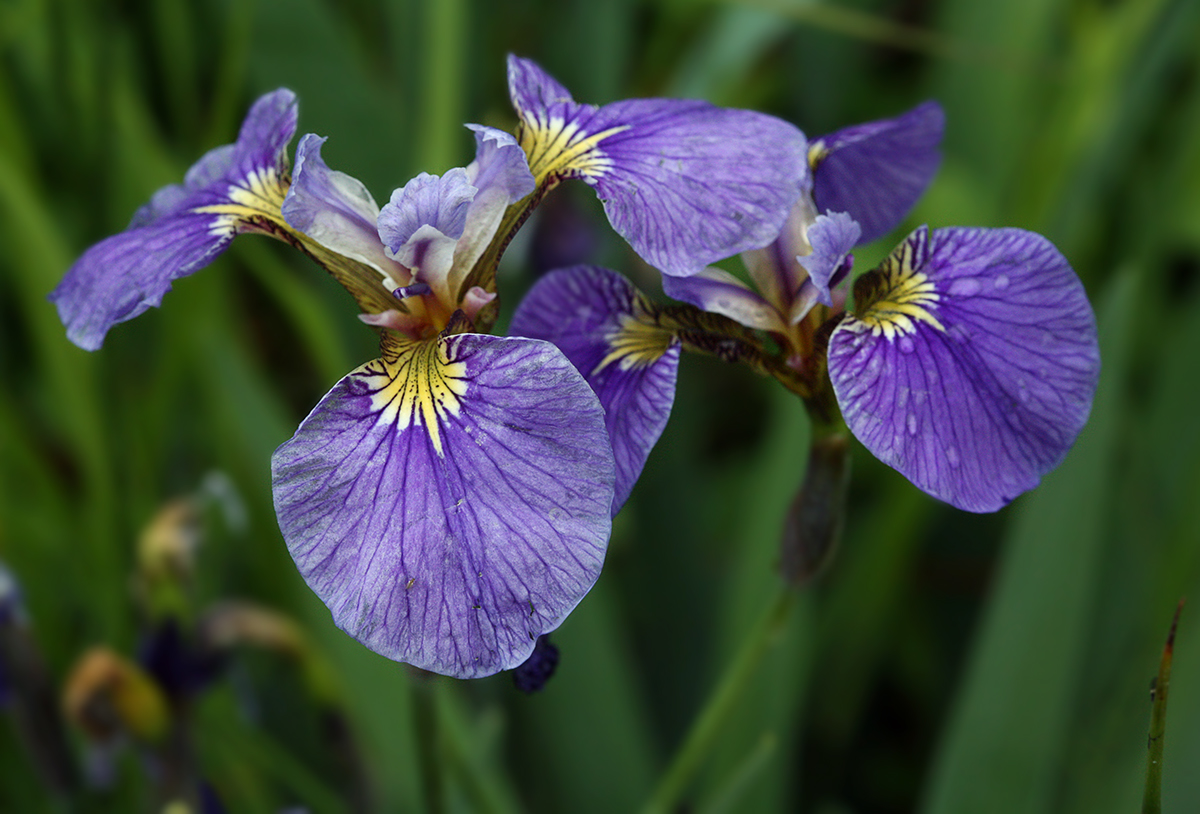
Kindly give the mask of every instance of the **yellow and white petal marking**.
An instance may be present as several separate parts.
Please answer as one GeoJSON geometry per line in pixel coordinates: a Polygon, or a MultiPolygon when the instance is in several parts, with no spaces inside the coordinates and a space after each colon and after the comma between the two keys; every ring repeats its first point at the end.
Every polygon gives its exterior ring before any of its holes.
{"type": "Polygon", "coordinates": [[[857,305],[855,318],[847,321],[847,327],[857,332],[871,331],[874,336],[882,335],[889,341],[915,332],[919,323],[924,322],[939,331],[946,331],[935,315],[940,297],[933,282],[923,273],[916,270],[914,261],[918,252],[924,249],[924,240],[905,240],[886,258],[879,268],[862,277],[854,286],[857,305]]]}
{"type": "Polygon", "coordinates": [[[251,223],[255,217],[266,217],[275,222],[286,226],[282,217],[281,209],[290,183],[273,168],[263,168],[252,172],[239,182],[230,184],[227,190],[228,202],[194,208],[193,212],[220,215],[210,226],[210,233],[225,234],[241,225],[251,223]]]}
{"type": "Polygon", "coordinates": [[[592,372],[592,376],[614,363],[623,371],[648,367],[660,359],[670,347],[674,337],[673,332],[650,322],[641,320],[637,314],[621,314],[619,326],[605,336],[609,351],[592,372]]]}
{"type": "Polygon", "coordinates": [[[398,340],[386,344],[383,357],[360,368],[361,374],[371,390],[372,409],[379,413],[379,421],[394,424],[399,431],[414,425],[424,427],[437,454],[444,457],[441,435],[441,422],[461,412],[461,398],[467,393],[466,364],[450,359],[447,341],[440,339],[418,341],[398,340]]]}
{"type": "Polygon", "coordinates": [[[531,171],[539,187],[549,176],[564,177],[569,176],[598,177],[607,173],[613,166],[612,159],[597,146],[604,140],[628,129],[628,125],[613,127],[594,134],[586,134],[576,122],[568,122],[560,116],[528,115],[523,119],[519,134],[520,145],[526,154],[531,171]]]}
{"type": "Polygon", "coordinates": [[[810,170],[815,171],[828,155],[830,151],[826,146],[823,140],[817,140],[809,145],[807,156],[810,170]]]}

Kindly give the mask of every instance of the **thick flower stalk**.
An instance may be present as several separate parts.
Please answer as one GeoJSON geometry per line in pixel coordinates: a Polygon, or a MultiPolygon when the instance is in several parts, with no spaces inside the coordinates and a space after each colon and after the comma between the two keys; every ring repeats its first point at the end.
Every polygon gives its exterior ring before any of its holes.
{"type": "Polygon", "coordinates": [[[624,502],[670,412],[680,342],[647,318],[652,308],[610,272],[591,271],[587,290],[544,288],[517,316],[527,335],[487,336],[497,313],[496,264],[513,235],[548,190],[574,176],[597,187],[613,224],[641,255],[670,274],[684,274],[773,238],[801,193],[800,180],[777,172],[782,163],[803,162],[808,145],[795,127],[761,114],[673,100],[636,100],[599,107],[579,104],[533,63],[512,58],[509,82],[521,124],[518,136],[475,125],[476,160],[439,177],[421,173],[380,207],[360,182],[325,165],[318,135],[302,136],[289,174],[285,149],[296,129],[295,99],[287,90],[275,91],[254,105],[236,144],[212,151],[190,170],[184,185],[161,190],[126,230],[85,252],[52,295],[73,341],[94,350],[111,326],[158,304],[171,282],[210,263],[238,233],[261,232],[295,245],[334,275],[356,299],[362,320],[380,333],[380,356],[349,373],[322,399],[272,459],[273,490],[280,529],[300,572],[343,629],[378,653],[436,672],[462,677],[482,676],[520,665],[586,594],[601,572],[613,515],[624,502]],[[579,328],[578,345],[546,341],[566,324],[579,328]],[[599,308],[592,319],[579,313],[580,296],[599,308]]]}

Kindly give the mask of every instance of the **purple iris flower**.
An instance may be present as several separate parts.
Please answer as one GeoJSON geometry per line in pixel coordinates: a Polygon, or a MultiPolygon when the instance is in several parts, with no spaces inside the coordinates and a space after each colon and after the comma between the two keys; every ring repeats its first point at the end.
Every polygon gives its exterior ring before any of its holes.
{"type": "MultiPolygon", "coordinates": [[[[780,167],[806,167],[808,145],[802,133],[790,124],[761,113],[716,107],[704,101],[664,99],[624,100],[599,107],[575,102],[568,91],[531,61],[509,57],[509,92],[522,124],[518,135],[541,193],[567,178],[580,178],[596,189],[611,223],[641,257],[672,279],[701,273],[707,264],[772,241],[805,190],[805,177],[779,171],[780,167]]],[[[626,501],[668,419],[674,394],[681,345],[671,329],[658,323],[648,302],[623,276],[601,267],[575,266],[546,274],[524,298],[510,324],[510,334],[554,342],[593,386],[603,407],[616,461],[616,485],[612,509],[614,515],[626,501]]]]}
{"type": "Polygon", "coordinates": [[[806,190],[777,239],[768,247],[743,254],[752,285],[724,271],[711,268],[687,279],[664,278],[668,295],[772,334],[783,348],[789,363],[812,391],[819,393],[826,373],[846,425],[870,451],[928,493],[967,511],[986,512],[1001,508],[1060,463],[1087,420],[1098,377],[1099,359],[1094,318],[1082,285],[1062,255],[1042,236],[1016,229],[917,229],[876,269],[855,285],[856,312],[846,315],[846,291],[838,285],[848,277],[853,246],[891,230],[904,217],[935,171],[943,117],[939,107],[929,102],[896,119],[850,128],[816,142],[799,174],[806,190]],[[831,335],[821,330],[839,320],[831,335]]]}
{"type": "Polygon", "coordinates": [[[577,104],[534,64],[510,60],[512,95],[522,119],[520,138],[476,125],[476,160],[439,176],[419,174],[380,207],[360,182],[325,165],[318,135],[301,138],[290,176],[285,151],[297,124],[295,98],[283,89],[256,102],[235,144],[213,150],[190,170],[184,184],[159,191],[126,231],[87,250],[52,295],[76,344],[95,349],[110,326],[159,303],[170,282],[211,262],[239,232],[263,232],[298,247],[333,274],[357,300],[363,321],[380,331],[381,355],[340,380],[272,457],[273,488],[279,525],[297,567],[343,629],[375,651],[428,670],[460,677],[482,676],[520,665],[587,593],[602,568],[613,515],[625,500],[669,414],[679,350],[673,334],[657,326],[642,297],[613,272],[588,268],[549,277],[517,316],[527,336],[486,336],[496,312],[495,266],[504,247],[543,194],[565,178],[582,177],[601,192],[610,220],[643,256],[675,275],[773,238],[802,190],[800,181],[776,171],[782,161],[804,163],[807,143],[794,127],[760,114],[672,100],[638,100],[598,108],[577,104]]]}
{"type": "Polygon", "coordinates": [[[509,134],[478,127],[476,162],[440,176],[418,175],[380,210],[357,182],[324,166],[316,137],[305,137],[298,151],[296,178],[283,209],[294,225],[332,250],[370,260],[380,273],[380,285],[394,291],[394,309],[363,317],[382,331],[381,357],[354,370],[333,387],[272,459],[273,485],[280,528],[302,576],[331,610],[335,623],[376,652],[429,670],[459,677],[483,676],[524,663],[539,636],[556,628],[590,588],[601,571],[610,530],[614,466],[602,408],[589,385],[553,344],[541,340],[461,332],[494,295],[462,285],[476,261],[495,238],[505,210],[535,188],[522,151],[509,134]]]}

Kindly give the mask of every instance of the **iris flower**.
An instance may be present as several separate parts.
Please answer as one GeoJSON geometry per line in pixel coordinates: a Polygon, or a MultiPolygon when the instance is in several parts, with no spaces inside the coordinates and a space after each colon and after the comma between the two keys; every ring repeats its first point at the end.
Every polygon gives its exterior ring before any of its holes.
{"type": "Polygon", "coordinates": [[[1094,318],[1081,283],[1063,256],[1043,236],[1017,229],[919,228],[855,285],[855,311],[846,314],[846,291],[837,287],[850,272],[852,247],[894,229],[933,176],[941,130],[941,110],[928,103],[900,117],[850,128],[813,143],[806,164],[796,169],[806,189],[779,238],[767,248],[744,254],[752,286],[719,269],[708,269],[686,279],[664,279],[667,294],[773,335],[790,355],[789,364],[819,397],[825,371],[845,424],[867,449],[928,493],[967,511],[984,512],[1000,509],[1061,462],[1086,421],[1098,379],[1099,359],[1094,318]]]}
{"type": "MultiPolygon", "coordinates": [[[[159,304],[171,281],[206,266],[238,233],[261,232],[285,240],[318,261],[354,295],[363,321],[380,332],[380,355],[339,380],[271,459],[278,525],[302,576],[331,610],[335,623],[377,653],[458,678],[483,676],[520,665],[586,594],[601,571],[611,525],[669,411],[671,398],[626,386],[648,356],[635,329],[600,361],[613,372],[614,389],[597,394],[559,347],[541,337],[487,335],[497,312],[495,269],[501,253],[543,194],[565,180],[578,177],[595,187],[614,226],[644,258],[669,274],[684,274],[775,237],[801,191],[799,179],[778,173],[779,166],[805,160],[806,141],[793,126],[761,114],[674,100],[631,100],[598,107],[574,102],[564,88],[528,60],[509,59],[510,91],[521,122],[517,136],[475,125],[476,160],[439,176],[419,174],[380,208],[361,183],[324,165],[320,136],[303,136],[289,177],[285,149],[296,129],[295,99],[287,90],[267,94],[252,108],[236,144],[215,149],[190,170],[183,185],[159,191],[126,231],[88,249],[52,294],[72,340],[94,350],[112,325],[159,304]]],[[[648,374],[675,382],[669,337],[648,374]]],[[[548,319],[574,303],[549,296],[537,306],[548,319]]],[[[613,295],[634,313],[640,300],[613,284],[613,295]]]]}

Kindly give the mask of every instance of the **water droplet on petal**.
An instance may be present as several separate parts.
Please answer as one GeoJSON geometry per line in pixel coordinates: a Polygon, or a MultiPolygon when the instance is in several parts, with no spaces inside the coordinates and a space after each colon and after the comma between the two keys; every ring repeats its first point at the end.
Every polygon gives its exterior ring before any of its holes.
{"type": "MultiPolygon", "coordinates": [[[[978,294],[982,287],[981,282],[976,278],[972,277],[956,278],[950,285],[948,291],[949,295],[955,297],[970,297],[978,294]]],[[[1000,287],[998,281],[996,287],[1000,287]]]]}
{"type": "Polygon", "coordinates": [[[971,337],[969,330],[960,324],[955,324],[948,327],[948,332],[952,338],[961,343],[966,343],[970,341],[971,337]]]}
{"type": "Polygon", "coordinates": [[[906,420],[906,424],[909,435],[916,435],[918,428],[918,421],[917,416],[913,413],[909,413],[906,420]]]}
{"type": "Polygon", "coordinates": [[[899,346],[902,352],[907,353],[911,353],[915,350],[915,345],[912,339],[908,336],[904,336],[899,339],[899,346]]]}
{"type": "Polygon", "coordinates": [[[945,448],[945,454],[947,462],[951,467],[957,467],[960,463],[960,457],[957,448],[953,446],[945,448]]]}
{"type": "Polygon", "coordinates": [[[1008,276],[1004,274],[1000,274],[994,279],[993,284],[997,290],[1004,290],[1009,286],[1010,282],[1008,276]]]}
{"type": "Polygon", "coordinates": [[[880,355],[872,353],[869,357],[863,370],[863,380],[864,384],[869,384],[877,380],[881,372],[883,363],[880,355]]]}
{"type": "Polygon", "coordinates": [[[1022,403],[1026,403],[1030,400],[1030,395],[1027,382],[1023,378],[1018,380],[1017,384],[1018,386],[1018,398],[1022,403]]]}

